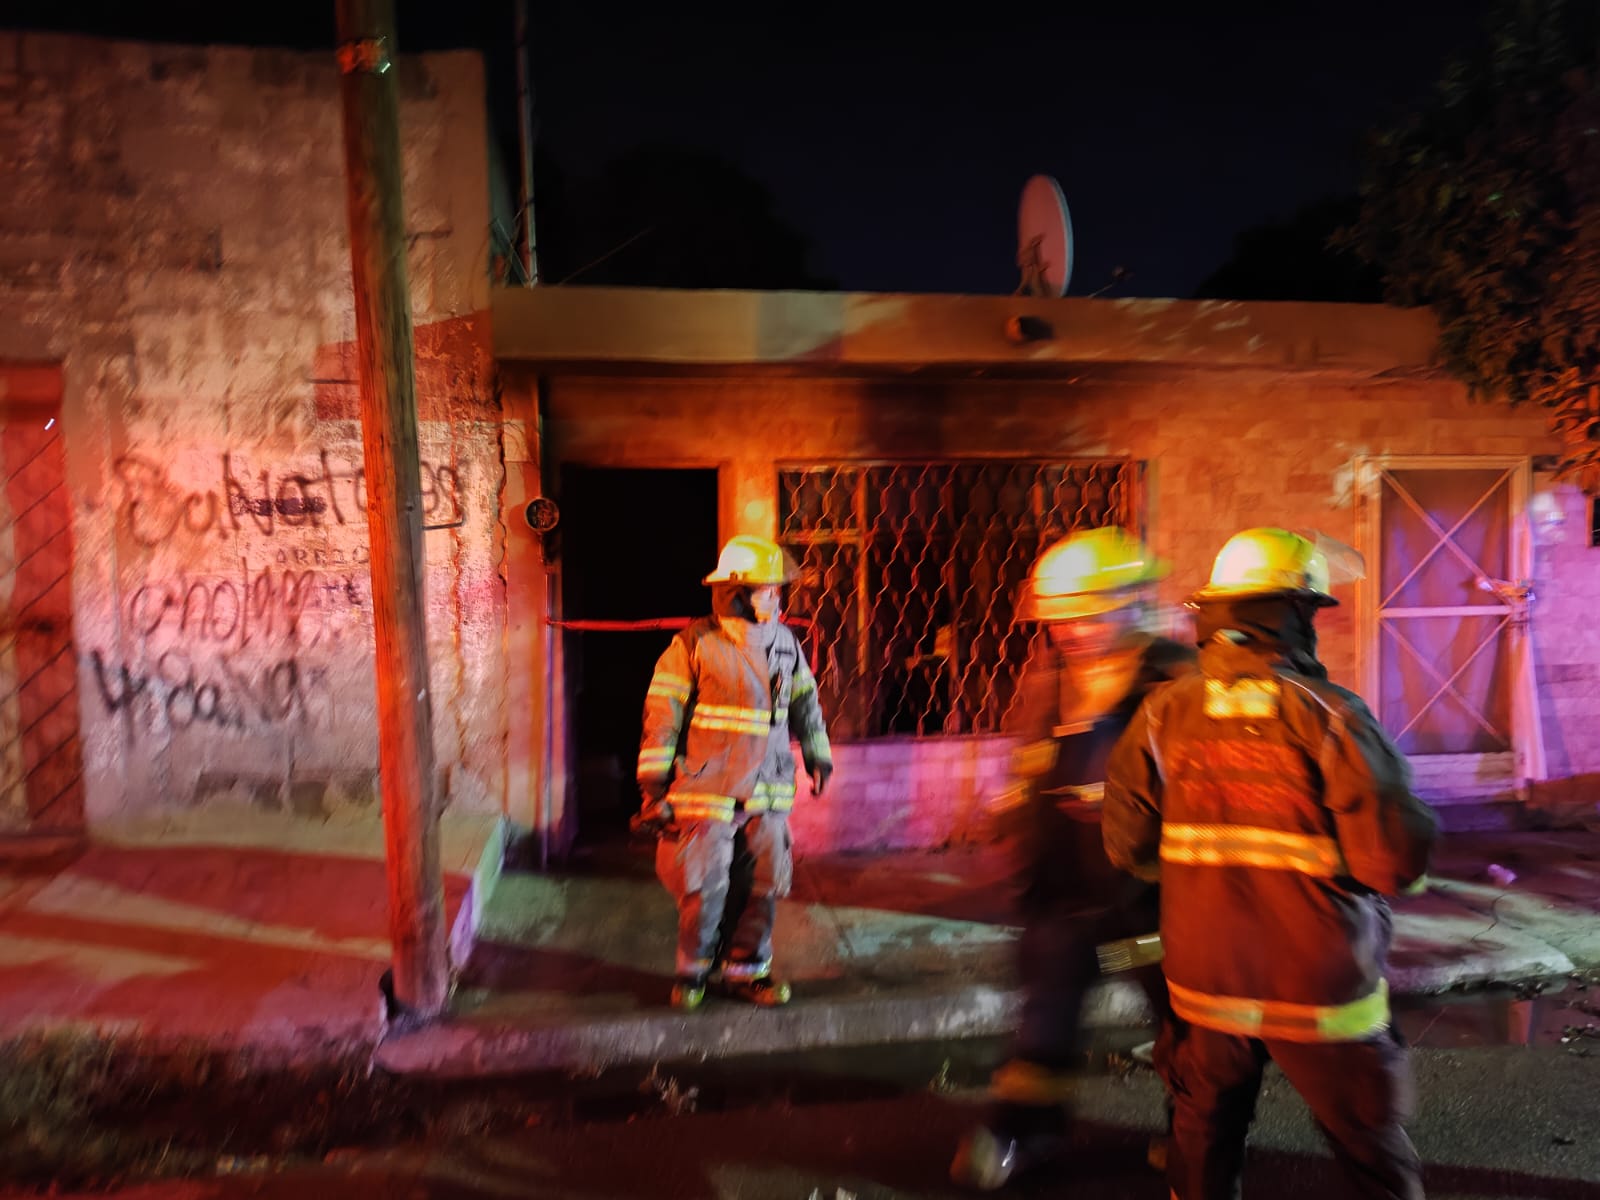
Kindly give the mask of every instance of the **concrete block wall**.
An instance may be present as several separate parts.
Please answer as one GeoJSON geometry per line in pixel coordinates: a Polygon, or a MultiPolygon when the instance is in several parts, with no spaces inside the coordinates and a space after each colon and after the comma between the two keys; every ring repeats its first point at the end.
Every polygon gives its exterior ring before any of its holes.
{"type": "MultiPolygon", "coordinates": [[[[0,33],[0,160],[8,164],[0,201],[0,358],[59,364],[76,548],[74,603],[82,742],[90,828],[167,809],[230,803],[315,816],[373,806],[376,753],[370,592],[338,77],[331,53],[155,46],[55,35],[0,33]]],[[[500,433],[487,326],[487,159],[481,64],[471,53],[403,57],[400,64],[409,270],[417,335],[435,751],[452,806],[497,812],[503,803],[505,743],[500,433]]]]}
{"type": "Polygon", "coordinates": [[[985,805],[1006,788],[1010,743],[1005,737],[896,738],[840,743],[834,747],[837,785],[818,797],[811,794],[803,770],[798,776],[799,793],[791,820],[797,849],[802,854],[863,852],[947,846],[986,839],[985,805]]]}

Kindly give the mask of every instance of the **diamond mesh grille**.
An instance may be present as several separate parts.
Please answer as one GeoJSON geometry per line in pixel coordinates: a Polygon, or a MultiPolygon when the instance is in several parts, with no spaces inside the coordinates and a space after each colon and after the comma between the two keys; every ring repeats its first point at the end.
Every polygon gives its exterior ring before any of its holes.
{"type": "Polygon", "coordinates": [[[833,735],[840,739],[994,733],[1000,730],[1029,648],[1027,635],[1012,619],[1019,590],[1040,550],[1068,532],[1115,523],[1139,531],[1142,513],[1140,464],[1123,459],[1059,461],[993,461],[787,465],[779,468],[779,539],[800,565],[801,577],[790,590],[789,610],[811,621],[810,651],[833,735]]]}

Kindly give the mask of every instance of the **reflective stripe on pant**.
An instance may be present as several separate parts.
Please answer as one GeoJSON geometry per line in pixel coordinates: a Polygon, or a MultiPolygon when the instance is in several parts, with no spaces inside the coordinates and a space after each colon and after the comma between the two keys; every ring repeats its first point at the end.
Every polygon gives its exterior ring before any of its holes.
{"type": "Polygon", "coordinates": [[[1164,1066],[1175,1107],[1168,1168],[1168,1182],[1177,1200],[1235,1200],[1240,1194],[1246,1138],[1254,1113],[1265,1064],[1271,1058],[1306,1102],[1349,1183],[1350,1195],[1379,1200],[1422,1200],[1420,1161],[1403,1127],[1414,1102],[1406,1054],[1392,1030],[1362,1042],[1267,1042],[1176,1022],[1169,1028],[1164,1066]]]}
{"type": "Polygon", "coordinates": [[[684,824],[676,838],[663,837],[657,844],[656,872],[677,903],[679,917],[675,971],[680,976],[703,976],[720,964],[728,978],[757,979],[770,971],[772,932],[778,899],[789,894],[792,877],[792,843],[786,817],[777,814],[740,812],[732,822],[701,821],[684,824]]]}

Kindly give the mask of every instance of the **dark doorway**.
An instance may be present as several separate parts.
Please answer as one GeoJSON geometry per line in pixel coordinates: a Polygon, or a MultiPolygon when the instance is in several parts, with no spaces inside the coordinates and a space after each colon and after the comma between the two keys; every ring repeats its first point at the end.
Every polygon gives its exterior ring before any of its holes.
{"type": "MultiPolygon", "coordinates": [[[[713,569],[717,555],[718,480],[715,469],[630,469],[566,466],[561,475],[563,613],[567,620],[635,621],[698,616],[709,611],[709,593],[700,580],[713,569]]],[[[577,631],[567,634],[568,690],[573,715],[577,784],[578,841],[589,844],[626,837],[627,819],[638,807],[635,771],[643,704],[654,665],[675,631],[577,631]]]]}

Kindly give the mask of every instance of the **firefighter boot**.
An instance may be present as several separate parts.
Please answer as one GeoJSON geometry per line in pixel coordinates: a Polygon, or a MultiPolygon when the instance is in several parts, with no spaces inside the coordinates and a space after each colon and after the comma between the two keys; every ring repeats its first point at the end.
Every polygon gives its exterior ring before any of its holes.
{"type": "Polygon", "coordinates": [[[791,998],[792,990],[788,983],[765,976],[752,980],[722,980],[718,989],[723,995],[761,1007],[778,1007],[787,1004],[791,998]]]}
{"type": "MultiPolygon", "coordinates": [[[[1169,1098],[1166,1107],[1166,1125],[1165,1132],[1152,1135],[1147,1146],[1146,1161],[1151,1168],[1159,1172],[1164,1172],[1167,1166],[1172,1120],[1172,1105],[1169,1098]]],[[[1132,1047],[1128,1055],[1136,1062],[1145,1066],[1154,1067],[1155,1041],[1148,1041],[1132,1047]]]]}
{"type": "Polygon", "coordinates": [[[706,980],[704,976],[683,976],[676,980],[671,992],[671,1007],[689,1013],[699,1008],[704,1002],[706,995],[706,980]]]}
{"type": "Polygon", "coordinates": [[[1169,1159],[1169,1138],[1165,1135],[1158,1134],[1151,1136],[1147,1145],[1146,1161],[1148,1166],[1157,1172],[1166,1173],[1169,1159]]]}
{"type": "Polygon", "coordinates": [[[1025,1105],[1003,1104],[989,1122],[974,1129],[963,1138],[950,1169],[951,1181],[979,1192],[1000,1190],[1017,1177],[1062,1157],[1068,1146],[1066,1111],[1058,1105],[1025,1105]]]}
{"type": "Polygon", "coordinates": [[[1152,1135],[1147,1146],[1146,1162],[1151,1168],[1164,1174],[1168,1165],[1174,1114],[1174,1104],[1169,1094],[1165,1101],[1165,1128],[1163,1133],[1152,1135]]]}

